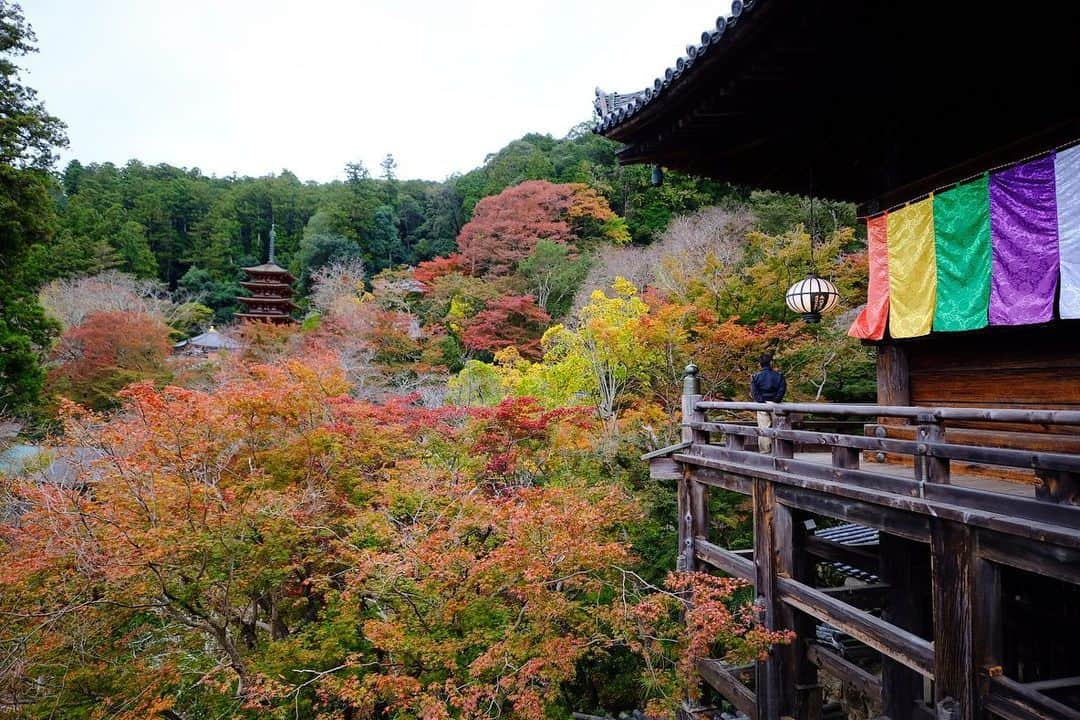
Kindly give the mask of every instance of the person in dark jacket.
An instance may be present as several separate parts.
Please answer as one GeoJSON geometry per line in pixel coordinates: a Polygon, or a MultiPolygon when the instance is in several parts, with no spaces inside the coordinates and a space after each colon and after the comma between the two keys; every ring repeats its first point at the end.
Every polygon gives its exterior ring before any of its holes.
{"type": "MultiPolygon", "coordinates": [[[[760,356],[761,370],[752,376],[750,393],[753,400],[760,403],[782,403],[786,390],[786,381],[783,374],[771,368],[773,358],[771,353],[766,353],[760,356]]],[[[757,418],[758,428],[771,428],[771,414],[767,412],[757,412],[757,418]]],[[[771,439],[763,436],[758,436],[759,451],[764,452],[771,452],[771,439]]]]}

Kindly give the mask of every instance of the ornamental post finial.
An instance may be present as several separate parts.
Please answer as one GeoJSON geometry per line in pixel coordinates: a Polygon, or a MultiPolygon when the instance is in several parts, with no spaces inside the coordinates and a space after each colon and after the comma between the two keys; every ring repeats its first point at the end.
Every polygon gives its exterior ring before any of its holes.
{"type": "Polygon", "coordinates": [[[700,383],[698,375],[699,370],[697,364],[689,363],[684,370],[684,378],[683,393],[686,395],[696,395],[700,394],[700,383]]]}

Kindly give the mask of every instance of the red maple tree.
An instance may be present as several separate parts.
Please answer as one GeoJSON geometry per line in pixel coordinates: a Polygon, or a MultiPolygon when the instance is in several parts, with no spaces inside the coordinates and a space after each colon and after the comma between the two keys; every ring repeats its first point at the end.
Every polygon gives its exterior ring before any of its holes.
{"type": "Polygon", "coordinates": [[[550,323],[550,316],[537,305],[532,295],[502,296],[488,302],[485,309],[469,320],[464,329],[462,338],[466,348],[493,352],[513,346],[525,357],[536,359],[541,356],[540,338],[550,323]]]}
{"type": "Polygon", "coordinates": [[[425,285],[429,285],[438,278],[456,272],[462,272],[466,264],[461,254],[455,253],[445,257],[438,257],[418,263],[414,270],[414,278],[425,285]]]}
{"type": "Polygon", "coordinates": [[[617,218],[604,199],[592,189],[580,184],[555,184],[545,181],[533,180],[508,188],[498,195],[486,197],[476,204],[473,217],[462,229],[458,238],[458,248],[466,268],[473,275],[506,274],[514,270],[518,261],[528,256],[541,238],[560,243],[578,243],[585,235],[604,236],[620,242],[626,232],[615,227],[617,218]]]}
{"type": "Polygon", "coordinates": [[[56,393],[81,404],[97,409],[105,409],[116,404],[116,393],[129,383],[149,379],[162,380],[166,374],[165,361],[169,351],[169,328],[159,320],[143,312],[107,311],[90,313],[80,325],[69,328],[62,336],[52,355],[53,366],[49,373],[49,386],[56,393]]]}

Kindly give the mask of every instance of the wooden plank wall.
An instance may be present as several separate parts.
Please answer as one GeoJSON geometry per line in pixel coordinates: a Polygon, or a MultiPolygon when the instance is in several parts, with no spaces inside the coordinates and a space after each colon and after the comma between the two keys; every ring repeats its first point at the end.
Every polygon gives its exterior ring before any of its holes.
{"type": "MultiPolygon", "coordinates": [[[[987,407],[1080,410],[1080,321],[1060,321],[1049,325],[1011,328],[997,327],[969,333],[942,333],[880,346],[878,364],[878,404],[908,404],[916,406],[987,407]]],[[[1048,452],[1080,453],[1080,426],[1063,426],[965,422],[946,424],[944,431],[947,442],[1048,452]]],[[[1033,472],[960,464],[955,469],[962,474],[976,474],[1039,485],[1040,481],[1033,472]]],[[[894,419],[882,421],[883,430],[868,425],[867,433],[884,432],[887,437],[915,440],[915,428],[894,419]]],[[[910,464],[910,459],[889,454],[882,459],[889,463],[910,464]]],[[[867,453],[867,460],[883,457],[867,453]]]]}
{"type": "MultiPolygon", "coordinates": [[[[992,328],[974,333],[940,333],[902,344],[907,356],[911,405],[962,407],[969,406],[1080,409],[1080,321],[1058,323],[1049,327],[992,328]]],[[[1070,433],[1080,432],[1076,427],[1070,433]]]]}

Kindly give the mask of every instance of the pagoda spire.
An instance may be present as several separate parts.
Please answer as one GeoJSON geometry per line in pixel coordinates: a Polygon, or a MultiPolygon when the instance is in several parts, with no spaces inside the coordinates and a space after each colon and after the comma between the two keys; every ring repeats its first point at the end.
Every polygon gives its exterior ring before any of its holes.
{"type": "Polygon", "coordinates": [[[268,263],[274,264],[275,262],[276,227],[274,223],[272,222],[269,234],[269,240],[268,263]]]}

